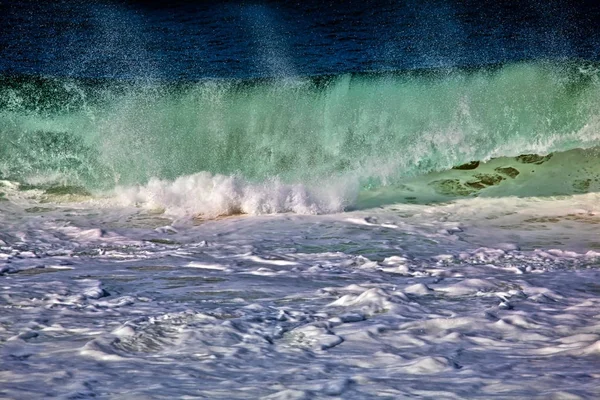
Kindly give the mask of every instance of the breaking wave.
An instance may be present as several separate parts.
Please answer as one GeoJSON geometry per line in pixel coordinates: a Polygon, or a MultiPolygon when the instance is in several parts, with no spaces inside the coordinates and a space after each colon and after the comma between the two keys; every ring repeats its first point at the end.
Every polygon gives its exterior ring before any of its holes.
{"type": "MultiPolygon", "coordinates": [[[[507,168],[519,169],[506,160],[521,155],[544,155],[600,146],[598,105],[600,101],[600,71],[596,64],[584,62],[542,63],[525,62],[478,68],[253,80],[208,80],[196,82],[148,82],[12,76],[0,78],[0,178],[38,187],[77,186],[95,192],[115,191],[130,203],[201,214],[300,212],[304,214],[341,211],[386,188],[418,191],[414,187],[426,187],[437,196],[483,195],[501,182],[521,180],[515,194],[569,193],[569,190],[522,190],[524,172],[517,179],[507,168]],[[457,174],[453,167],[476,161],[483,165],[490,160],[504,172],[487,172],[488,177],[442,177],[432,184],[431,173],[457,174]]],[[[594,177],[581,177],[581,158],[576,157],[562,166],[572,172],[571,192],[595,190],[594,177]]],[[[585,171],[594,169],[594,150],[587,150],[585,171]]]]}

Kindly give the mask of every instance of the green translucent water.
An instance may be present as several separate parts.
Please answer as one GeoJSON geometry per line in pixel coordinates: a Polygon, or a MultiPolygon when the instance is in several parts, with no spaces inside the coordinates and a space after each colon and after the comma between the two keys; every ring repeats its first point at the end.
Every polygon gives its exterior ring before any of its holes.
{"type": "Polygon", "coordinates": [[[581,62],[562,63],[523,63],[479,69],[355,75],[277,80],[233,81],[216,80],[188,83],[77,81],[52,78],[0,78],[0,177],[27,182],[52,182],[96,188],[122,184],[145,183],[151,176],[170,179],[201,171],[239,175],[258,182],[276,176],[286,182],[326,182],[329,178],[344,175],[356,176],[367,188],[395,182],[403,178],[443,170],[469,161],[531,153],[545,154],[549,152],[591,147],[599,143],[598,106],[600,102],[599,72],[595,65],[581,62]]]}

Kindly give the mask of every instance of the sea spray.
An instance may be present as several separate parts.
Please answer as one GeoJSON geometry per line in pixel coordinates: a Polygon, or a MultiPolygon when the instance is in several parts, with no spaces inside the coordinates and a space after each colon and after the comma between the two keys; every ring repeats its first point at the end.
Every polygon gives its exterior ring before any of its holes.
{"type": "Polygon", "coordinates": [[[524,62],[483,68],[414,71],[378,74],[360,74],[289,79],[215,80],[182,83],[18,77],[3,77],[0,82],[0,174],[4,179],[78,185],[93,189],[108,189],[115,186],[145,185],[153,178],[171,181],[183,176],[205,173],[240,177],[252,184],[275,182],[292,185],[322,186],[352,176],[364,189],[399,183],[405,178],[448,169],[465,162],[532,153],[541,154],[578,148],[588,148],[599,144],[598,111],[600,91],[596,64],[579,62],[555,63],[524,62]]]}

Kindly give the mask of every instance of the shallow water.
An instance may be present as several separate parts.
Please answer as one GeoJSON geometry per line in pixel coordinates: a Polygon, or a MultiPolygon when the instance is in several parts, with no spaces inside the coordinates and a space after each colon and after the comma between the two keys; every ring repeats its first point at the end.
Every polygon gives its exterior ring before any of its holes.
{"type": "Polygon", "coordinates": [[[284,215],[226,218],[221,220],[171,225],[169,219],[140,208],[102,208],[92,203],[56,203],[25,212],[31,204],[2,202],[0,264],[2,287],[0,322],[2,396],[9,398],[120,398],[206,397],[211,398],[371,398],[378,395],[387,398],[593,398],[599,390],[597,360],[600,351],[599,288],[598,194],[585,194],[559,198],[468,199],[434,205],[395,204],[375,209],[320,216],[284,215]]]}

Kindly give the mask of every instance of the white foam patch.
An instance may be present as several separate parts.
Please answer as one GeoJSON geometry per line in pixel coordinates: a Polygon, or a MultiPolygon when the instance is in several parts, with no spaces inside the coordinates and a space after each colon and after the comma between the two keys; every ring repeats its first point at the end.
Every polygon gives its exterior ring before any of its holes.
{"type": "Polygon", "coordinates": [[[164,209],[166,214],[177,216],[193,216],[207,218],[240,214],[260,215],[291,212],[301,214],[318,214],[339,212],[352,203],[356,197],[358,190],[357,182],[342,180],[335,182],[328,182],[327,186],[292,184],[286,184],[277,178],[270,179],[261,183],[251,183],[237,176],[213,175],[207,172],[202,172],[192,175],[179,177],[174,182],[153,178],[144,186],[126,188],[122,187],[116,189],[118,199],[125,205],[135,205],[153,209],[164,209]]]}
{"type": "Polygon", "coordinates": [[[211,264],[199,262],[191,262],[184,266],[190,268],[206,269],[207,270],[219,270],[224,271],[228,269],[227,267],[222,265],[216,264],[211,264]]]}
{"type": "Polygon", "coordinates": [[[93,340],[85,344],[83,348],[80,350],[80,354],[84,356],[89,357],[101,361],[105,361],[116,362],[124,360],[124,357],[116,353],[113,348],[114,343],[118,342],[119,338],[115,336],[112,340],[108,340],[103,338],[93,340]]]}
{"type": "Polygon", "coordinates": [[[346,308],[357,309],[364,314],[369,315],[398,309],[398,304],[408,301],[407,296],[401,291],[389,293],[382,289],[378,288],[365,288],[355,285],[350,285],[342,290],[349,292],[328,305],[332,307],[342,307],[346,308]]]}
{"type": "Polygon", "coordinates": [[[272,265],[279,266],[291,266],[298,265],[298,263],[291,261],[283,260],[279,260],[273,259],[273,260],[262,258],[258,256],[254,255],[247,255],[249,256],[245,256],[239,257],[245,259],[252,261],[256,263],[272,265]]]}
{"type": "Polygon", "coordinates": [[[335,335],[326,328],[312,325],[308,325],[293,330],[286,336],[293,346],[308,347],[320,350],[325,350],[336,346],[342,343],[343,339],[339,336],[335,335]]]}
{"type": "Polygon", "coordinates": [[[450,296],[458,296],[473,295],[473,294],[489,292],[497,289],[496,285],[486,280],[480,279],[466,279],[457,283],[444,286],[440,286],[435,288],[436,291],[446,292],[445,293],[450,296]]]}

